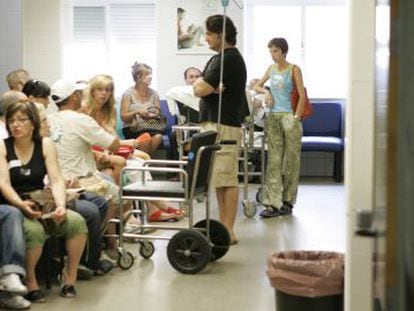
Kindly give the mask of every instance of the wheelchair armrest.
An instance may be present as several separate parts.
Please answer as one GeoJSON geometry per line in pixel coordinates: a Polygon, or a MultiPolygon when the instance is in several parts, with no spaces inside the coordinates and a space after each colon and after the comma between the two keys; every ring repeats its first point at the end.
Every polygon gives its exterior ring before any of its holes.
{"type": "Polygon", "coordinates": [[[145,172],[156,172],[175,173],[179,173],[179,174],[184,176],[184,181],[186,185],[188,182],[188,173],[182,168],[161,167],[152,167],[146,166],[138,167],[126,166],[121,170],[121,174],[120,175],[122,181],[124,176],[127,171],[141,171],[142,173],[142,182],[144,185],[145,181],[145,172]]]}
{"type": "Polygon", "coordinates": [[[208,145],[203,147],[204,149],[217,150],[215,151],[220,150],[222,149],[221,145],[217,144],[213,144],[215,145],[208,145]]]}
{"type": "Polygon", "coordinates": [[[201,127],[200,126],[192,125],[187,125],[184,124],[180,125],[176,125],[172,126],[172,129],[185,131],[198,131],[198,133],[201,129],[201,127]]]}
{"type": "Polygon", "coordinates": [[[235,140],[220,140],[218,143],[222,145],[236,145],[237,143],[237,141],[235,140]]]}
{"type": "Polygon", "coordinates": [[[186,165],[187,163],[187,161],[175,160],[162,160],[153,159],[149,160],[146,160],[143,164],[143,166],[154,166],[158,164],[158,165],[169,166],[175,166],[186,165]]]}

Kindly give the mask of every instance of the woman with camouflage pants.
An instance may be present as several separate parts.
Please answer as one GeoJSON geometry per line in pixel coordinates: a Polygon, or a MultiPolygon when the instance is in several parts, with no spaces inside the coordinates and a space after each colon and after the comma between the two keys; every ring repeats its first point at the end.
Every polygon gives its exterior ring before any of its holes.
{"type": "Polygon", "coordinates": [[[292,213],[293,206],[296,200],[299,178],[302,129],[301,117],[304,105],[304,100],[305,96],[301,71],[299,67],[286,61],[286,57],[288,50],[288,46],[287,41],[283,38],[275,38],[269,41],[268,47],[274,64],[270,65],[262,78],[256,83],[255,88],[256,92],[265,94],[265,98],[266,104],[270,107],[270,111],[265,122],[265,129],[267,134],[268,154],[268,161],[267,165],[265,183],[262,194],[262,203],[267,207],[259,214],[263,217],[275,217],[292,213]],[[299,100],[296,111],[292,110],[290,95],[293,87],[292,82],[292,75],[294,75],[299,96],[299,100]],[[265,82],[270,79],[270,91],[263,87],[265,82]]]}

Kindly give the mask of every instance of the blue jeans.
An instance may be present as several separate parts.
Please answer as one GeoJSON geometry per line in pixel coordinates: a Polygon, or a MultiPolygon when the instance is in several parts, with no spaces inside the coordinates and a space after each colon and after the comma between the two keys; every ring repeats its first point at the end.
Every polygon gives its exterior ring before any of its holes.
{"type": "Polygon", "coordinates": [[[25,244],[22,227],[23,221],[23,215],[18,208],[7,205],[0,205],[0,277],[1,277],[7,274],[15,273],[25,277],[25,244]]]}
{"type": "Polygon", "coordinates": [[[76,211],[85,219],[88,229],[88,243],[81,261],[83,263],[89,268],[94,270],[98,268],[101,252],[101,247],[100,243],[102,238],[101,225],[105,219],[108,208],[108,204],[105,198],[90,192],[81,193],[80,199],[75,201],[76,211]]]}

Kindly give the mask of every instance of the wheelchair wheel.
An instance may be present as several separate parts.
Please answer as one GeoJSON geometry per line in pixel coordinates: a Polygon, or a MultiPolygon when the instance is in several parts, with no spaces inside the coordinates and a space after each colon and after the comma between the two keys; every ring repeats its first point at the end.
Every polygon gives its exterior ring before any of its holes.
{"type": "Polygon", "coordinates": [[[255,204],[254,203],[247,200],[243,200],[242,203],[243,207],[243,211],[244,215],[248,218],[251,218],[255,216],[256,212],[257,209],[255,204]]]}
{"type": "Polygon", "coordinates": [[[134,258],[131,252],[119,252],[118,263],[118,265],[121,269],[126,270],[130,269],[134,263],[134,258]]]}
{"type": "Polygon", "coordinates": [[[154,254],[155,248],[153,243],[149,241],[140,242],[139,254],[143,257],[143,258],[148,259],[154,254]]]}
{"type": "Polygon", "coordinates": [[[200,271],[209,263],[211,256],[211,247],[205,236],[201,233],[193,229],[185,229],[175,234],[170,240],[167,247],[167,256],[170,263],[177,271],[186,274],[194,274],[200,271]]]}
{"type": "MultiPolygon", "coordinates": [[[[225,255],[229,249],[230,245],[230,235],[226,227],[220,222],[211,218],[210,221],[209,232],[211,248],[212,252],[211,261],[215,261],[219,259],[225,255]]],[[[207,228],[207,220],[201,220],[194,225],[194,228],[207,228]]],[[[207,235],[206,229],[203,234],[207,235]]]]}

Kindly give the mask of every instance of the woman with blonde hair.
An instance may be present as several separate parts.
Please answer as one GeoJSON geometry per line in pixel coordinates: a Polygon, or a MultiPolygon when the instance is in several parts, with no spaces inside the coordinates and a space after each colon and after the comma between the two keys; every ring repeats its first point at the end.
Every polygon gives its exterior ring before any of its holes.
{"type": "MultiPolygon", "coordinates": [[[[111,134],[117,135],[116,128],[116,115],[114,91],[114,83],[111,76],[103,74],[95,75],[89,82],[88,89],[86,92],[86,99],[82,102],[81,111],[89,115],[104,129],[111,134]]],[[[94,150],[95,158],[97,162],[99,170],[106,171],[109,175],[113,176],[115,181],[119,184],[119,175],[122,168],[126,165],[126,161],[123,157],[106,153],[101,150],[94,150]]],[[[127,140],[122,140],[120,144],[129,146],[134,148],[138,147],[139,141],[132,139],[127,140]]],[[[149,156],[144,152],[136,150],[133,155],[145,160],[149,159],[149,156]]]]}
{"type": "MultiPolygon", "coordinates": [[[[116,116],[114,92],[114,83],[112,77],[108,75],[100,74],[92,78],[89,83],[86,99],[82,104],[81,110],[89,115],[97,121],[97,123],[110,133],[116,135],[116,116]]],[[[148,205],[149,209],[149,221],[158,221],[177,220],[183,218],[183,213],[181,210],[169,207],[162,201],[155,201],[148,205]]],[[[109,155],[105,154],[103,158],[107,157],[107,159],[114,168],[114,173],[118,175],[120,171],[127,163],[132,164],[140,159],[145,160],[149,159],[149,155],[141,151],[135,150],[133,156],[126,160],[118,155],[109,155]]],[[[140,144],[134,139],[127,140],[122,140],[120,144],[136,147],[140,144]]],[[[98,162],[100,159],[98,154],[98,162]]]]}

